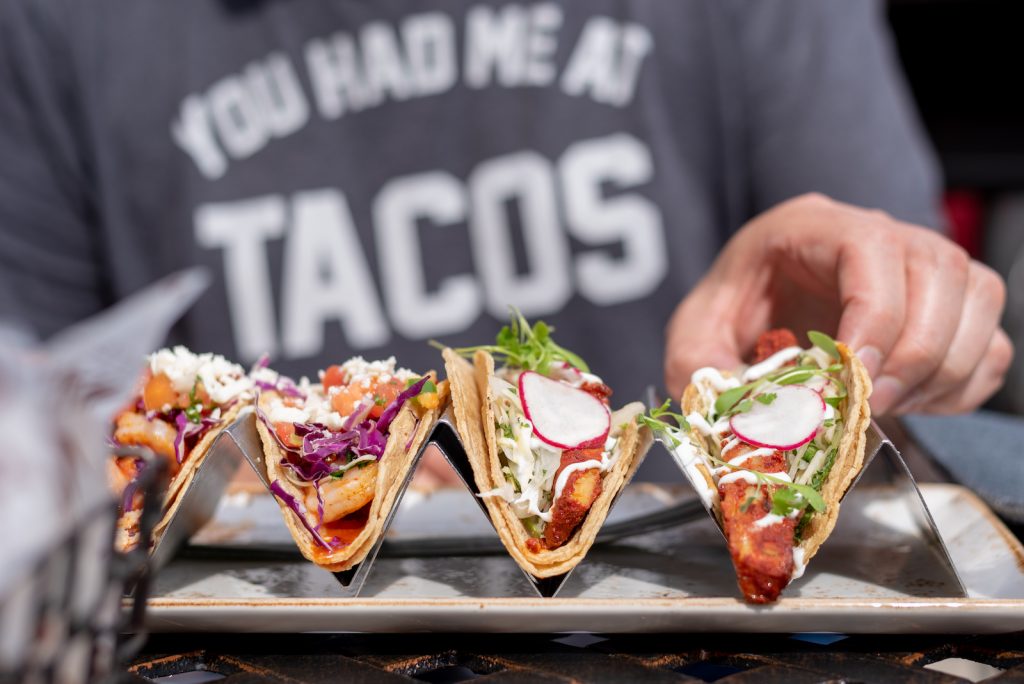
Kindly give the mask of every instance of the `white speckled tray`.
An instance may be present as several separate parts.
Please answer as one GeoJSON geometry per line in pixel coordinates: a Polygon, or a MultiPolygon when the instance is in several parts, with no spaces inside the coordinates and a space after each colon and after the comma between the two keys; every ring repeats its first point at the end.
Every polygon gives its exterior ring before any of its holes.
{"type": "MultiPolygon", "coordinates": [[[[148,626],[155,631],[348,631],[389,632],[430,631],[553,632],[736,631],[759,632],[823,631],[896,633],[915,632],[991,633],[1024,630],[1024,548],[976,496],[956,485],[922,484],[921,488],[970,597],[949,598],[957,593],[935,570],[937,559],[920,538],[901,499],[888,488],[863,485],[847,496],[836,530],[806,571],[774,606],[754,608],[741,603],[724,541],[710,519],[593,549],[555,599],[538,599],[511,559],[504,556],[452,558],[378,558],[359,599],[343,598],[334,577],[306,562],[234,562],[176,559],[160,573],[149,606],[148,626]]],[[[409,490],[389,534],[402,539],[425,537],[442,529],[445,535],[494,534],[467,491],[462,488],[425,495],[409,490]]],[[[259,540],[287,545],[292,541],[270,496],[236,495],[223,500],[215,518],[193,542],[245,546],[259,540]]],[[[628,487],[610,517],[610,522],[661,507],[684,495],[683,489],[641,484],[628,487]]]]}

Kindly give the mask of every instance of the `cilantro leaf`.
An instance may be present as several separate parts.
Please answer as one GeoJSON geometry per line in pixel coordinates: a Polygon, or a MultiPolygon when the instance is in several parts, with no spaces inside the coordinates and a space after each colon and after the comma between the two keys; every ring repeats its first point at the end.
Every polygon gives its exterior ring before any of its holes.
{"type": "Polygon", "coordinates": [[[202,423],[203,403],[197,396],[197,391],[199,380],[197,378],[189,394],[189,406],[184,409],[184,413],[189,421],[195,424],[202,423]]]}
{"type": "Polygon", "coordinates": [[[769,405],[773,403],[777,397],[777,393],[763,393],[754,397],[755,400],[765,405],[769,405]]]}

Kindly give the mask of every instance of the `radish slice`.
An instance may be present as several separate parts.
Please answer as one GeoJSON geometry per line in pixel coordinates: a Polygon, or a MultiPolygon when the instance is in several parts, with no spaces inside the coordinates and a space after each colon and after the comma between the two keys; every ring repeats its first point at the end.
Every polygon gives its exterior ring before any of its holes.
{"type": "Polygon", "coordinates": [[[776,398],[768,405],[754,399],[752,408],[747,412],[734,415],[730,420],[730,427],[735,435],[750,445],[786,451],[797,448],[813,439],[823,419],[825,412],[825,403],[820,394],[811,388],[799,385],[790,385],[773,389],[776,398]]]}
{"type": "Polygon", "coordinates": [[[522,405],[527,418],[533,424],[534,432],[539,439],[556,448],[565,450],[601,446],[606,439],[610,428],[610,414],[606,406],[591,394],[532,371],[525,371],[519,376],[518,387],[522,405]]]}

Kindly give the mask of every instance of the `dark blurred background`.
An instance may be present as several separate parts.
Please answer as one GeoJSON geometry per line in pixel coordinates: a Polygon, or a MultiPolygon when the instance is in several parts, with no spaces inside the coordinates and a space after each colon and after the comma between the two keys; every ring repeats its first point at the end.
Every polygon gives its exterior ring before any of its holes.
{"type": "Polygon", "coordinates": [[[1004,325],[1017,347],[1017,356],[1004,389],[990,402],[990,408],[1024,415],[1024,100],[1022,70],[1024,63],[1024,41],[1021,37],[1024,3],[1020,0],[890,0],[888,13],[907,78],[925,124],[937,150],[946,180],[946,214],[951,236],[974,255],[998,270],[1008,283],[1008,302],[1004,325]]]}

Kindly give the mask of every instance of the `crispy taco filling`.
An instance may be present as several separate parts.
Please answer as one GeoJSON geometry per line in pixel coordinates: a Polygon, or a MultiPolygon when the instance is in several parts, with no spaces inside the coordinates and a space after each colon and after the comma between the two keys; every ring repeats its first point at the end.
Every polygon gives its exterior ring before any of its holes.
{"type": "MultiPolygon", "coordinates": [[[[182,477],[192,468],[204,449],[198,448],[211,433],[225,425],[228,412],[251,398],[252,382],[242,368],[218,355],[193,353],[180,345],[171,349],[163,349],[149,356],[138,396],[115,417],[111,444],[115,446],[145,446],[167,461],[171,479],[167,499],[173,496],[182,477]]],[[[133,548],[136,543],[138,514],[143,502],[136,485],[145,463],[141,458],[113,456],[108,462],[108,481],[111,488],[122,500],[118,545],[123,549],[133,548]]]]}
{"type": "MultiPolygon", "coordinates": [[[[524,369],[505,365],[489,379],[491,391],[495,432],[502,472],[506,481],[503,487],[482,493],[481,496],[497,496],[507,501],[530,535],[528,546],[533,551],[557,548],[566,542],[585,517],[602,490],[602,474],[614,466],[620,456],[617,436],[609,434],[610,416],[602,431],[606,436],[597,444],[557,446],[539,435],[527,412],[520,381],[524,369]]],[[[587,393],[607,408],[611,391],[600,378],[564,362],[552,362],[544,375],[572,392],[587,393]]],[[[530,416],[536,419],[541,418],[533,411],[530,416]]]]}
{"type": "MultiPolygon", "coordinates": [[[[822,492],[844,447],[851,448],[847,436],[850,398],[846,381],[854,375],[850,364],[859,363],[826,335],[810,332],[811,348],[801,348],[794,334],[786,329],[766,332],[758,342],[751,365],[735,376],[709,367],[696,370],[683,401],[685,415],[669,413],[666,408],[651,413],[653,418],[674,417],[680,429],[673,429],[677,457],[707,506],[713,507],[722,523],[741,589],[747,600],[758,604],[774,601],[789,582],[803,574],[805,562],[804,538],[816,518],[827,514],[830,506],[838,507],[842,492],[825,497],[822,492]]],[[[856,430],[866,429],[866,415],[858,408],[856,430]]],[[[648,417],[643,419],[655,429],[666,430],[648,417]]]]}
{"type": "Polygon", "coordinates": [[[597,376],[592,374],[582,358],[555,343],[546,324],[541,321],[532,326],[515,310],[511,323],[498,334],[496,344],[455,350],[458,355],[475,357],[487,387],[481,387],[482,415],[486,434],[492,435],[499,469],[504,482],[492,480],[479,496],[504,500],[527,533],[526,548],[534,554],[564,546],[585,519],[604,490],[606,476],[622,458],[622,427],[613,423],[608,401],[613,391],[597,376]],[[505,363],[492,373],[480,365],[480,353],[486,355],[486,368],[492,368],[491,354],[505,363]]]}
{"type": "Polygon", "coordinates": [[[293,512],[325,555],[352,542],[366,526],[371,503],[375,497],[380,460],[385,453],[392,423],[406,404],[411,403],[417,415],[440,406],[438,387],[429,376],[418,376],[407,369],[397,368],[394,357],[378,362],[367,362],[360,356],[320,372],[320,384],[311,384],[304,378],[298,385],[268,369],[254,373],[258,390],[257,415],[280,449],[280,461],[274,470],[285,482],[274,478],[270,488],[278,499],[293,512]]]}

